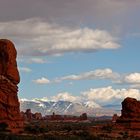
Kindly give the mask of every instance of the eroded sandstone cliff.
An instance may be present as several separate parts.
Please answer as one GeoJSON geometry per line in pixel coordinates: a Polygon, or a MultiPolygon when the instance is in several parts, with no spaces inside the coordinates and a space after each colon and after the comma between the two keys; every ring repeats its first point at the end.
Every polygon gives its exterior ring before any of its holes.
{"type": "Polygon", "coordinates": [[[117,124],[118,128],[122,128],[121,127],[125,130],[140,130],[140,101],[137,100],[133,98],[127,97],[127,99],[126,97],[122,103],[122,107],[121,116],[116,120],[118,121],[116,121],[118,125],[117,124]]]}
{"type": "Polygon", "coordinates": [[[17,58],[17,53],[13,43],[11,41],[4,39],[0,39],[0,123],[3,122],[7,124],[8,124],[8,128],[13,132],[23,127],[23,122],[20,115],[19,103],[17,94],[18,92],[18,88],[17,84],[18,84],[20,80],[19,73],[17,67],[16,56],[17,58]]]}

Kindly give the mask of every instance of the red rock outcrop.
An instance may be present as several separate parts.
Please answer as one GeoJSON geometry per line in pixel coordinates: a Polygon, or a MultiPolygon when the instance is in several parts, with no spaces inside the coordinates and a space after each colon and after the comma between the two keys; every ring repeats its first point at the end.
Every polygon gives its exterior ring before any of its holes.
{"type": "Polygon", "coordinates": [[[140,130],[140,101],[137,101],[137,100],[133,98],[127,97],[122,103],[122,107],[121,116],[116,120],[118,121],[116,121],[119,127],[121,126],[125,129],[136,129],[140,130]]]}
{"type": "Polygon", "coordinates": [[[0,123],[3,122],[7,124],[8,124],[8,128],[13,132],[17,130],[23,126],[23,122],[20,115],[19,103],[17,94],[18,90],[18,86],[17,85],[20,81],[19,72],[18,72],[16,59],[17,53],[13,43],[10,41],[6,39],[0,39],[0,123]]]}
{"type": "Polygon", "coordinates": [[[140,119],[140,101],[137,101],[137,100],[133,98],[128,97],[125,99],[124,100],[122,103],[122,111],[121,118],[128,119],[140,119]]]}

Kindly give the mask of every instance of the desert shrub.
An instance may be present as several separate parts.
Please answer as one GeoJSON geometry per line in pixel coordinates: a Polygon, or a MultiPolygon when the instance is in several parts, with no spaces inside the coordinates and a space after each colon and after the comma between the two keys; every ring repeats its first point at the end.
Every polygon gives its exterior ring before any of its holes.
{"type": "Polygon", "coordinates": [[[3,122],[1,123],[0,124],[0,131],[6,131],[8,127],[8,124],[4,122],[3,122]]]}
{"type": "Polygon", "coordinates": [[[24,129],[25,131],[26,132],[35,134],[47,132],[50,130],[46,129],[48,128],[43,126],[37,125],[26,125],[24,129]]]}
{"type": "Polygon", "coordinates": [[[110,125],[106,125],[102,127],[102,130],[106,131],[110,133],[112,130],[112,126],[110,125]]]}
{"type": "Polygon", "coordinates": [[[124,140],[125,139],[128,138],[128,132],[124,132],[123,135],[124,140]]]}
{"type": "Polygon", "coordinates": [[[39,128],[35,126],[29,125],[27,125],[24,130],[27,132],[34,133],[35,134],[39,132],[39,128]]]}

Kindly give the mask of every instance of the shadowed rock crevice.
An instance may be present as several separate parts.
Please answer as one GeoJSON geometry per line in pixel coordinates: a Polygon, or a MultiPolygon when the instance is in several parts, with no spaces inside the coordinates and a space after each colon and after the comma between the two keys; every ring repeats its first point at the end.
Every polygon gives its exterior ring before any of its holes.
{"type": "Polygon", "coordinates": [[[7,64],[9,59],[8,55],[6,51],[6,43],[2,42],[0,42],[0,47],[1,45],[0,50],[0,73],[1,75],[5,75],[7,70],[7,64]]]}

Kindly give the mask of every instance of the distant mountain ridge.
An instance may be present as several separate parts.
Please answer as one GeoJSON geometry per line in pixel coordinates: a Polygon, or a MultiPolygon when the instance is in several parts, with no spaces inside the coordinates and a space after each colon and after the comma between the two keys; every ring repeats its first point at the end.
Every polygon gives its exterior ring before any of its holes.
{"type": "Polygon", "coordinates": [[[114,109],[110,109],[102,107],[94,102],[91,101],[81,102],[63,101],[64,100],[56,101],[47,101],[39,99],[30,100],[22,99],[20,101],[20,107],[21,111],[25,111],[25,110],[30,108],[31,109],[33,113],[38,112],[42,113],[43,117],[45,115],[49,115],[53,113],[54,111],[56,114],[69,115],[81,115],[82,113],[86,113],[90,116],[96,116],[109,115],[113,115],[114,113],[118,113],[120,112],[114,109]]]}

